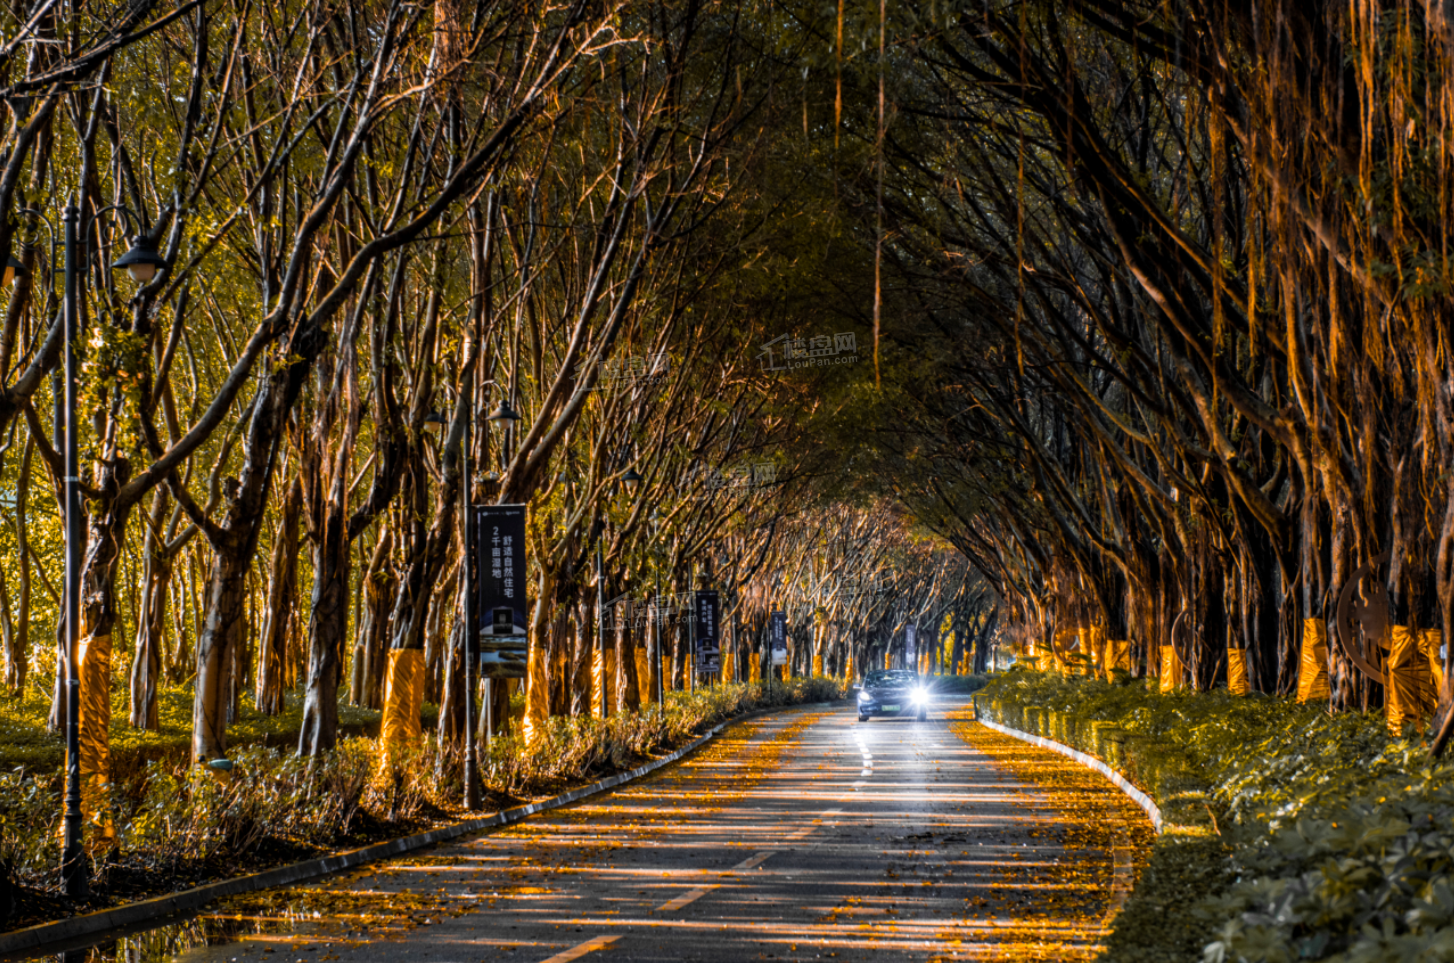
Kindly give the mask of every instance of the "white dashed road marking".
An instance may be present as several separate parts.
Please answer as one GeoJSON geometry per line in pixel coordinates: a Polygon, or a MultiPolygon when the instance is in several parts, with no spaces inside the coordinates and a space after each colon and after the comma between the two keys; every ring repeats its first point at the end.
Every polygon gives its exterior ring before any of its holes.
{"type": "Polygon", "coordinates": [[[607,947],[618,940],[620,936],[598,936],[546,959],[541,963],[568,963],[590,953],[607,947]]]}

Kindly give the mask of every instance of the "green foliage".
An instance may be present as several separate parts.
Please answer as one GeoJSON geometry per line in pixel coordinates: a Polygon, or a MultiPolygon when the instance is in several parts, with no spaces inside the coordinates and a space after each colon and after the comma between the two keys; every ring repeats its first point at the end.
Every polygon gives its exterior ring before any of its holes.
{"type": "Polygon", "coordinates": [[[1095,753],[1139,783],[1176,822],[1188,821],[1199,804],[1221,833],[1193,843],[1175,835],[1162,837],[1107,946],[1109,960],[1183,960],[1198,946],[1209,963],[1314,960],[1360,963],[1387,960],[1454,960],[1454,763],[1431,762],[1422,746],[1388,736],[1380,716],[1336,715],[1283,698],[1180,692],[1163,695],[1138,682],[1124,685],[1020,671],[995,680],[979,699],[991,717],[1095,753]]]}
{"type": "Polygon", "coordinates": [[[18,876],[38,874],[59,861],[59,848],[56,830],[59,823],[59,777],[37,778],[27,776],[21,769],[0,773],[0,876],[8,869],[18,876]]]}
{"type": "Polygon", "coordinates": [[[374,740],[344,739],[335,751],[316,758],[301,758],[291,753],[265,747],[251,747],[234,753],[235,770],[224,775],[199,767],[150,763],[144,796],[132,809],[119,813],[118,827],[122,851],[143,855],[153,867],[196,861],[250,857],[263,845],[281,843],[299,847],[321,847],[347,839],[366,803],[366,791],[382,792],[382,781],[372,779],[379,766],[374,740]]]}
{"type": "Polygon", "coordinates": [[[1142,868],[1133,894],[1122,908],[1106,941],[1104,958],[1119,963],[1160,963],[1195,959],[1206,943],[1207,933],[1219,923],[1204,904],[1208,893],[1221,893],[1233,882],[1233,872],[1224,842],[1217,836],[1159,835],[1146,865],[1142,868]]]}

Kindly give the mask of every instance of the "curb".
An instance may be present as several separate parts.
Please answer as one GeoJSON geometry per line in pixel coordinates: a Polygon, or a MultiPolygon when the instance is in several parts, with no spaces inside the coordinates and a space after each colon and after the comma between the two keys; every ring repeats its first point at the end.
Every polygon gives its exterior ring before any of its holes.
{"type": "Polygon", "coordinates": [[[801,708],[833,707],[832,702],[766,707],[728,719],[672,753],[633,769],[545,800],[500,811],[485,817],[462,821],[436,829],[253,874],[217,881],[180,892],[0,934],[0,962],[19,954],[67,948],[59,944],[74,944],[77,949],[103,933],[194,911],[209,902],[227,896],[293,884],[398,855],[483,830],[511,825],[538,813],[558,808],[640,778],[675,762],[699,748],[729,726],[767,714],[801,708]]]}
{"type": "Polygon", "coordinates": [[[1083,765],[1101,772],[1145,811],[1158,834],[1164,832],[1164,823],[1160,809],[1146,794],[1101,760],[1053,740],[1020,731],[983,718],[977,718],[979,723],[998,732],[1064,755],[1083,765]]]}

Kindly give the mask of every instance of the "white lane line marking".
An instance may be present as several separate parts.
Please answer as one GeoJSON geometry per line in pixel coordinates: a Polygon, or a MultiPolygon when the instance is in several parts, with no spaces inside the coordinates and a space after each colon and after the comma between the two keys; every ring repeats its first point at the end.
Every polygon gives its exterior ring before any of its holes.
{"type": "Polygon", "coordinates": [[[568,963],[596,950],[604,949],[621,938],[617,936],[598,936],[546,959],[541,963],[568,963]]]}
{"type": "Polygon", "coordinates": [[[724,876],[734,873],[746,871],[755,868],[777,853],[779,850],[770,850],[768,851],[763,851],[724,872],[724,876]]]}
{"type": "MultiPolygon", "coordinates": [[[[721,883],[700,886],[658,907],[657,912],[677,910],[700,898],[721,885],[721,883]]],[[[780,851],[778,850],[759,851],[752,857],[720,873],[723,878],[755,868],[780,851]]]]}
{"type": "Polygon", "coordinates": [[[656,912],[667,912],[679,909],[695,901],[718,887],[722,884],[710,884],[701,886],[689,891],[683,895],[656,908],[656,912]]]}
{"type": "MultiPolygon", "coordinates": [[[[786,838],[793,839],[800,839],[809,835],[822,826],[828,817],[843,813],[842,808],[823,811],[813,825],[808,826],[792,833],[786,838]]],[[[835,822],[829,825],[836,825],[835,822]]]]}
{"type": "Polygon", "coordinates": [[[706,886],[699,886],[682,894],[668,903],[663,903],[655,909],[661,914],[681,908],[689,903],[694,903],[718,887],[722,883],[711,883],[706,886]]]}

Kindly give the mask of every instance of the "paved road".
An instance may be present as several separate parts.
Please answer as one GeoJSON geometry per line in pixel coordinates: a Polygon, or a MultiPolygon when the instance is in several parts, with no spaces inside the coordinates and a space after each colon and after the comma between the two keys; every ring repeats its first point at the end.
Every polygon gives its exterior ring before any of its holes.
{"type": "MultiPolygon", "coordinates": [[[[675,961],[808,960],[1071,959],[1089,956],[1111,904],[1117,862],[1108,847],[1085,844],[1085,835],[1068,831],[1051,795],[1017,780],[1000,744],[996,764],[980,741],[999,736],[936,711],[927,722],[879,719],[858,725],[850,708],[787,711],[736,726],[690,759],[641,782],[503,830],[307,886],[238,898],[179,934],[175,929],[117,949],[117,959],[201,961],[408,961],[418,963],[675,961]],[[205,932],[214,941],[223,930],[228,941],[183,950],[205,932]]],[[[1097,822],[1145,819],[1106,783],[1097,822]]]]}

